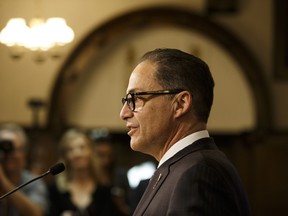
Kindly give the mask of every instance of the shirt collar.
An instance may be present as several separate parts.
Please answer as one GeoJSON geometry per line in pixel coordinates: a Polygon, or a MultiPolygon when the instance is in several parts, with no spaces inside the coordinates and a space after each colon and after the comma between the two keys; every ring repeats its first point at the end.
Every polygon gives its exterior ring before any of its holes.
{"type": "Polygon", "coordinates": [[[159,162],[158,167],[159,167],[166,161],[170,158],[172,157],[178,152],[188,146],[192,144],[196,141],[203,138],[208,137],[209,137],[209,134],[207,130],[203,130],[191,134],[187,136],[180,140],[170,147],[166,153],[163,156],[159,162]]]}

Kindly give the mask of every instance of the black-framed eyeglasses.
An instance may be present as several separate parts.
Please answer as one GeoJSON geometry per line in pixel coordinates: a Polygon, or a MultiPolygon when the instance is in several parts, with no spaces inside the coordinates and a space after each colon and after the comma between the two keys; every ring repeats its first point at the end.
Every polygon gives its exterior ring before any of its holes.
{"type": "MultiPolygon", "coordinates": [[[[136,107],[136,102],[138,94],[139,95],[160,95],[173,94],[177,94],[185,90],[181,89],[175,89],[173,90],[162,90],[154,91],[136,92],[132,92],[128,93],[125,97],[122,98],[122,103],[123,105],[127,102],[128,107],[131,111],[135,111],[136,107]]],[[[137,107],[142,107],[143,105],[144,104],[140,105],[137,107]]]]}

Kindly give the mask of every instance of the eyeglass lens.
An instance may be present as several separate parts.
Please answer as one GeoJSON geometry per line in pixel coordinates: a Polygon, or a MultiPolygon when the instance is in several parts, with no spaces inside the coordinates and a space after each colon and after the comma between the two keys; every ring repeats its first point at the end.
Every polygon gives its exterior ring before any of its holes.
{"type": "Polygon", "coordinates": [[[135,110],[135,95],[131,93],[129,93],[125,96],[127,97],[122,98],[122,103],[124,106],[125,102],[127,102],[128,108],[133,111],[135,110]]]}

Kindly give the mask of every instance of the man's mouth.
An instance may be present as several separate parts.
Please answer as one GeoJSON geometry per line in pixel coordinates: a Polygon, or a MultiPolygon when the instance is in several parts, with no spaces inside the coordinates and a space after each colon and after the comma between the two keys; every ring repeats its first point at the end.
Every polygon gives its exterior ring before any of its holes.
{"type": "Polygon", "coordinates": [[[131,137],[135,132],[136,132],[137,128],[138,127],[128,126],[127,127],[129,130],[127,134],[131,137]]]}

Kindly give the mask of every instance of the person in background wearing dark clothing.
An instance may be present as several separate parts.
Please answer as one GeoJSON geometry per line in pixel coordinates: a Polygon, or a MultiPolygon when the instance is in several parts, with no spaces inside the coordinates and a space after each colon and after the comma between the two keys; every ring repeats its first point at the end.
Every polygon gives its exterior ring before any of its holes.
{"type": "Polygon", "coordinates": [[[134,213],[135,216],[145,215],[149,216],[153,215],[162,216],[166,215],[183,216],[249,216],[250,212],[246,194],[237,172],[233,165],[217,147],[207,130],[207,124],[211,107],[213,102],[213,95],[214,81],[206,63],[197,57],[176,49],[156,49],[145,54],[130,76],[126,95],[122,100],[123,106],[119,116],[125,121],[128,129],[128,134],[131,138],[130,145],[132,149],[152,156],[159,162],[158,167],[151,179],[134,213]]]}
{"type": "Polygon", "coordinates": [[[53,216],[113,216],[119,215],[116,210],[116,208],[111,195],[111,188],[102,185],[102,178],[99,163],[93,151],[92,142],[86,134],[86,133],[76,129],[71,129],[64,133],[59,145],[60,161],[64,163],[66,167],[66,171],[56,176],[55,182],[49,185],[49,190],[50,206],[48,215],[53,216]]]}
{"type": "Polygon", "coordinates": [[[112,196],[114,201],[122,215],[130,215],[129,199],[130,195],[130,188],[127,173],[124,169],[117,164],[117,159],[115,154],[115,150],[113,145],[111,136],[107,135],[97,136],[99,137],[94,137],[91,135],[94,142],[94,150],[97,158],[99,158],[100,167],[103,179],[104,185],[111,187],[112,196]]]}
{"type": "Polygon", "coordinates": [[[131,195],[131,210],[134,211],[135,211],[135,210],[137,206],[149,183],[150,179],[144,179],[140,181],[137,187],[132,190],[131,195]]]}
{"type": "MultiPolygon", "coordinates": [[[[10,142],[9,149],[8,147],[5,152],[2,147],[0,153],[0,196],[6,194],[21,185],[36,177],[31,172],[26,169],[27,158],[26,157],[28,149],[28,138],[23,128],[17,124],[11,123],[0,125],[0,145],[5,145],[10,142]]],[[[20,190],[4,198],[0,202],[0,216],[43,216],[47,207],[47,189],[45,183],[40,179],[37,181],[33,182],[33,184],[27,185],[20,190]]]]}

